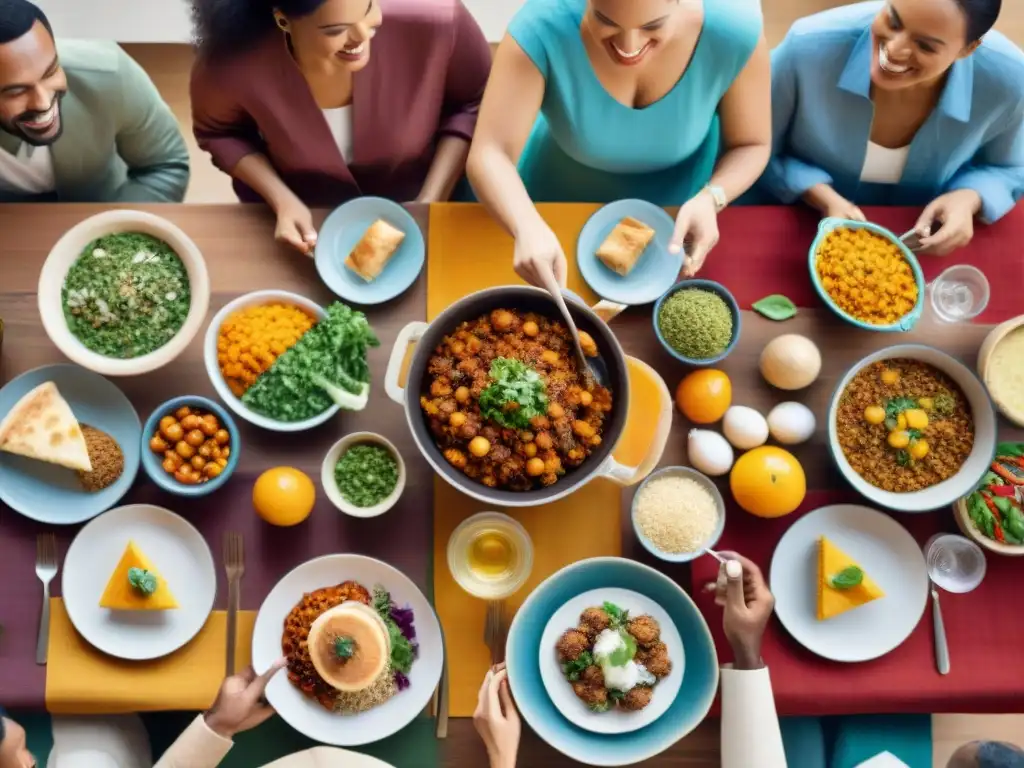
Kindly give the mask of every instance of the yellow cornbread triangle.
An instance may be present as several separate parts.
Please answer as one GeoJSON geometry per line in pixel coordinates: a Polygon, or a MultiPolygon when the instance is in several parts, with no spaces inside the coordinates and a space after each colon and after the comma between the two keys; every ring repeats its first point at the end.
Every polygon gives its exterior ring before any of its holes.
{"type": "Polygon", "coordinates": [[[818,597],[817,617],[819,621],[826,620],[885,596],[884,592],[865,572],[861,584],[852,588],[843,590],[830,587],[830,578],[850,566],[857,566],[863,573],[863,568],[824,536],[821,536],[819,550],[818,597]]]}
{"type": "Polygon", "coordinates": [[[124,552],[109,581],[100,600],[100,607],[116,610],[165,610],[179,608],[178,603],[168,588],[164,579],[155,569],[150,561],[133,542],[129,541],[124,552]],[[130,585],[128,574],[131,568],[139,568],[151,572],[157,579],[157,588],[153,594],[145,595],[130,585]]]}

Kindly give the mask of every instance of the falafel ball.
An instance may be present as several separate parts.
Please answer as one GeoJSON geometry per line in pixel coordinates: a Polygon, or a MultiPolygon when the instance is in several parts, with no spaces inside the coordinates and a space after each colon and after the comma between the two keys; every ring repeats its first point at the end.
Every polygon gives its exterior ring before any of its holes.
{"type": "Polygon", "coordinates": [[[574,694],[590,707],[595,708],[602,708],[608,706],[608,695],[607,691],[603,686],[591,685],[581,682],[572,683],[574,694]]]}
{"type": "Polygon", "coordinates": [[[590,644],[590,640],[586,634],[576,629],[568,629],[561,637],[556,646],[557,653],[560,661],[564,663],[574,661],[585,651],[589,650],[590,644]]]}
{"type": "Polygon", "coordinates": [[[584,670],[580,676],[580,681],[588,685],[598,686],[603,688],[605,685],[603,672],[599,666],[591,665],[584,670]]]}
{"type": "Polygon", "coordinates": [[[655,619],[648,615],[641,615],[629,621],[627,626],[627,630],[636,640],[639,645],[644,648],[648,648],[660,640],[660,627],[655,619]]]}
{"type": "Polygon", "coordinates": [[[610,627],[611,619],[605,610],[600,607],[591,607],[584,610],[580,617],[580,630],[586,632],[591,638],[595,638],[599,634],[610,627]]]}
{"type": "Polygon", "coordinates": [[[668,654],[667,647],[663,642],[658,641],[648,649],[638,651],[635,660],[638,663],[643,665],[651,674],[660,679],[666,676],[671,672],[672,664],[668,654]]]}
{"type": "Polygon", "coordinates": [[[619,705],[624,709],[630,711],[639,711],[648,706],[651,700],[653,692],[652,688],[644,686],[637,686],[627,692],[623,698],[619,700],[619,705]]]}

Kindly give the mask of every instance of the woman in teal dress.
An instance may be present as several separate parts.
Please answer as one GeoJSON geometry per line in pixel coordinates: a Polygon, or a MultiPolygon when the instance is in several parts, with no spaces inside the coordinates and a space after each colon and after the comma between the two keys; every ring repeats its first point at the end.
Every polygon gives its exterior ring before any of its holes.
{"type": "Polygon", "coordinates": [[[527,282],[543,286],[551,272],[564,285],[566,256],[533,202],[607,202],[624,198],[640,198],[662,206],[681,205],[671,247],[677,253],[686,242],[686,274],[695,274],[718,239],[717,213],[756,182],[769,160],[771,141],[769,57],[758,0],[528,0],[512,21],[498,50],[483,101],[467,169],[478,198],[515,239],[515,268],[527,282]]]}

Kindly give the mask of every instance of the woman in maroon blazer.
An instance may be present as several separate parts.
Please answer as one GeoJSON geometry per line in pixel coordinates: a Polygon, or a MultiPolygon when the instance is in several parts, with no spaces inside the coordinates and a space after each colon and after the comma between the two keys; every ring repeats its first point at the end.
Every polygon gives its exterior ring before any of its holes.
{"type": "Polygon", "coordinates": [[[200,147],[210,153],[216,165],[234,178],[235,191],[243,202],[265,200],[277,214],[276,238],[310,254],[316,240],[309,207],[332,207],[360,195],[377,195],[400,201],[446,201],[461,178],[491,62],[490,48],[476,22],[459,0],[192,0],[200,51],[191,79],[194,132],[200,147]]]}

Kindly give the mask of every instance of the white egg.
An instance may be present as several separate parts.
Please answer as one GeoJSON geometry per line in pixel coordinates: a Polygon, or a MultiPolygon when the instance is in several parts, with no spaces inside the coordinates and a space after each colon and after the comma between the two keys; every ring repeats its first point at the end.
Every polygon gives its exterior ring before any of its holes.
{"type": "Polygon", "coordinates": [[[813,436],[816,428],[816,419],[813,412],[804,404],[797,402],[785,402],[776,406],[769,414],[767,420],[771,435],[778,442],[787,445],[793,445],[805,442],[813,436]]]}
{"type": "Polygon", "coordinates": [[[727,411],[724,417],[722,426],[723,434],[733,446],[741,450],[748,450],[762,445],[767,441],[769,433],[768,423],[758,411],[745,406],[732,406],[727,411]]]}
{"type": "Polygon", "coordinates": [[[720,476],[728,473],[733,464],[734,456],[732,448],[724,437],[713,431],[694,429],[689,432],[687,450],[690,463],[692,467],[709,476],[720,476]]]}

